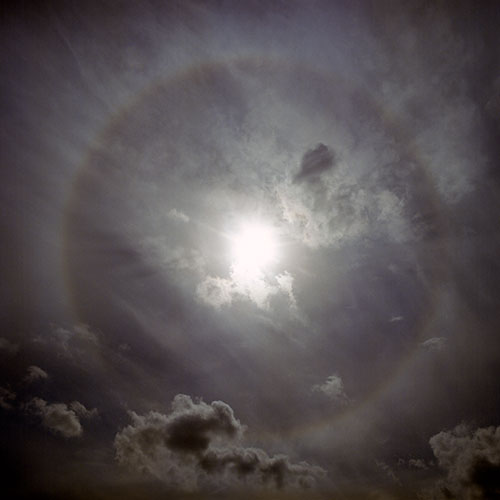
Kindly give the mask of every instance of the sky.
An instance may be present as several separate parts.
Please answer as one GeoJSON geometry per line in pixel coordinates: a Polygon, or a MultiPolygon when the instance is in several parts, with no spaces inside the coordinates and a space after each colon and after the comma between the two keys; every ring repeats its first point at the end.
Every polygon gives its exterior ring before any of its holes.
{"type": "Polygon", "coordinates": [[[96,499],[318,499],[419,500],[500,498],[500,33],[499,1],[216,1],[88,1],[4,2],[0,10],[0,141],[1,169],[0,408],[1,488],[6,498],[96,499]]]}

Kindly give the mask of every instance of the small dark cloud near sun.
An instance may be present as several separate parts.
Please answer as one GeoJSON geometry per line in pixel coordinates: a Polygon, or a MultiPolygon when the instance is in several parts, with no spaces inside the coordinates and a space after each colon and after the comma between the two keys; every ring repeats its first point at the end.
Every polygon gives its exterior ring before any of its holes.
{"type": "Polygon", "coordinates": [[[294,182],[300,182],[305,180],[310,181],[317,180],[321,174],[333,168],[337,162],[337,158],[334,151],[323,143],[319,143],[313,148],[307,151],[302,158],[299,171],[294,178],[294,182]]]}

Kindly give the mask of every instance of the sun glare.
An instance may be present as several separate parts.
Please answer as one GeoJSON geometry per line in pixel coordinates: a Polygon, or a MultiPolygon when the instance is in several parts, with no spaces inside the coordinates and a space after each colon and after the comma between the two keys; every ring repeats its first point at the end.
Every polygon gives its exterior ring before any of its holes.
{"type": "Polygon", "coordinates": [[[253,223],[244,226],[241,231],[232,237],[231,257],[234,266],[244,270],[248,273],[259,273],[276,259],[276,243],[275,238],[271,229],[263,224],[253,223]]]}

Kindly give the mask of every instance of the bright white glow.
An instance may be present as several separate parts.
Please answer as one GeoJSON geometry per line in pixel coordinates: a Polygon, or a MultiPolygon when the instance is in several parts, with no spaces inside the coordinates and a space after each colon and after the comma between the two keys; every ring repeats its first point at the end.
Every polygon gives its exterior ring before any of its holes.
{"type": "Polygon", "coordinates": [[[233,268],[247,275],[247,276],[260,274],[264,268],[270,264],[276,259],[277,247],[275,239],[272,230],[263,224],[254,223],[244,226],[240,232],[232,237],[232,260],[233,268]]]}

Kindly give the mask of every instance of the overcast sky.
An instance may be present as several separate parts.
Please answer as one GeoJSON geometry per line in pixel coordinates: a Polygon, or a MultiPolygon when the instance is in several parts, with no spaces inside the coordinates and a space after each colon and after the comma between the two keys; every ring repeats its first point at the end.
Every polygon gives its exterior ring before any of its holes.
{"type": "Polygon", "coordinates": [[[500,57],[500,3],[495,1],[141,1],[7,2],[1,7],[0,102],[1,205],[0,372],[0,441],[3,488],[9,498],[140,498],[227,499],[231,498],[406,499],[491,499],[500,497],[500,57]]]}

